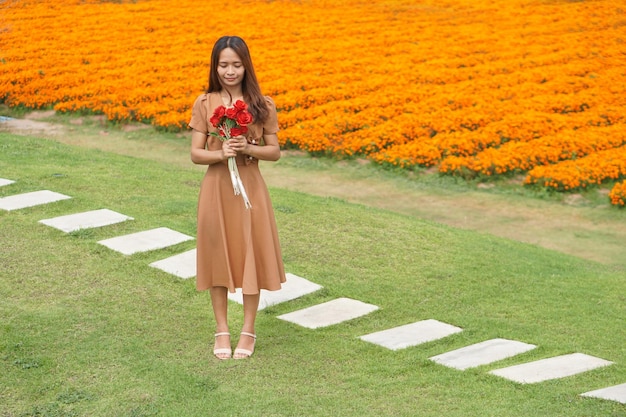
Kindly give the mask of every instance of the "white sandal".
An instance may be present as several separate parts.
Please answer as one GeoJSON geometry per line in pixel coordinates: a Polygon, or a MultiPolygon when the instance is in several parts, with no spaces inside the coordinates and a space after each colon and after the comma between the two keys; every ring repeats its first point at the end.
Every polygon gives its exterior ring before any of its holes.
{"type": "MultiPolygon", "coordinates": [[[[231,359],[232,355],[232,350],[229,346],[229,348],[214,348],[213,353],[215,357],[221,360],[231,359]]],[[[229,332],[220,332],[215,334],[215,338],[219,337],[220,336],[227,336],[231,337],[229,332]]]]}
{"type": "MultiPolygon", "coordinates": [[[[234,352],[233,359],[246,359],[251,357],[254,351],[254,347],[253,346],[253,350],[251,350],[240,348],[236,348],[234,352]],[[235,356],[240,355],[240,358],[235,356]]],[[[241,332],[241,335],[247,336],[253,338],[256,342],[256,335],[248,332],[241,332]]]]}

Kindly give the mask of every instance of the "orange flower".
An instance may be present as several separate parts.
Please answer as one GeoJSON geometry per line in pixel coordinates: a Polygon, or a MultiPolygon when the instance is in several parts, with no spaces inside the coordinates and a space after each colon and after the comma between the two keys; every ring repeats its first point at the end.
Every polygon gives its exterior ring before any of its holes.
{"type": "MultiPolygon", "coordinates": [[[[454,175],[502,175],[512,172],[528,172],[530,182],[565,190],[589,185],[623,174],[607,165],[588,179],[580,179],[570,165],[599,154],[614,161],[621,153],[626,122],[626,84],[623,79],[626,51],[623,0],[599,0],[592,2],[539,2],[532,0],[497,0],[507,7],[494,7],[493,0],[449,0],[444,7],[428,3],[418,5],[412,0],[344,0],[312,0],[305,2],[251,2],[238,12],[239,33],[249,44],[264,93],[273,97],[279,110],[280,144],[336,157],[360,155],[377,162],[402,167],[439,165],[439,172],[454,175]],[[259,16],[272,16],[277,24],[257,25],[259,16]]],[[[220,27],[197,27],[197,16],[208,16],[223,5],[214,0],[115,2],[63,0],[43,0],[35,2],[4,2],[0,24],[0,103],[31,108],[51,107],[62,112],[94,112],[114,121],[136,120],[171,130],[185,130],[193,100],[206,86],[211,44],[222,34],[220,27]]]]}
{"type": "Polygon", "coordinates": [[[615,185],[610,192],[609,195],[610,200],[613,205],[624,207],[626,204],[626,181],[616,184],[615,185]]]}

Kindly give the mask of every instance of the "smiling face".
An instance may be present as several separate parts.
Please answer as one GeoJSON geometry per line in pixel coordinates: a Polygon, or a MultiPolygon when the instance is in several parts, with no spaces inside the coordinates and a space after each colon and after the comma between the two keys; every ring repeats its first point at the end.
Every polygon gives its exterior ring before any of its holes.
{"type": "Polygon", "coordinates": [[[217,71],[220,83],[223,87],[227,88],[239,86],[243,82],[245,74],[245,68],[241,59],[237,53],[231,48],[225,48],[220,52],[217,67],[217,71]]]}

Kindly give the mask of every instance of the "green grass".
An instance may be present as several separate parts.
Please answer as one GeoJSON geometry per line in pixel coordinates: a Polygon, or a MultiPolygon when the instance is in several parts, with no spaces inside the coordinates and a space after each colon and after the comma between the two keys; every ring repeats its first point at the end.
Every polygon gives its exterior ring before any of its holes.
{"type": "MultiPolygon", "coordinates": [[[[257,350],[251,361],[216,361],[211,354],[213,323],[208,294],[196,292],[193,280],[182,280],[150,267],[149,263],[194,247],[194,241],[161,250],[126,257],[97,243],[101,239],[163,226],[195,236],[196,198],[202,174],[199,169],[60,144],[49,140],[0,134],[0,176],[17,182],[0,188],[0,197],[44,188],[72,196],[70,200],[10,212],[0,211],[0,416],[567,416],[626,416],[626,407],[620,403],[579,397],[579,393],[626,382],[624,318],[626,314],[625,271],[533,246],[347,202],[278,189],[271,189],[287,271],[325,286],[319,292],[259,312],[257,350]],[[614,361],[615,365],[563,379],[524,386],[487,374],[491,369],[577,351],[614,361]],[[536,350],[498,363],[461,372],[432,363],[428,357],[497,336],[539,345],[536,350]],[[465,331],[443,340],[394,352],[359,340],[360,335],[431,318],[459,326],[465,331]],[[276,316],[340,297],[349,297],[380,306],[379,310],[360,319],[312,331],[281,320],[276,316]],[[135,218],[121,224],[67,234],[39,223],[41,219],[106,207],[135,218]]],[[[231,303],[231,331],[241,327],[241,306],[231,303]]]]}

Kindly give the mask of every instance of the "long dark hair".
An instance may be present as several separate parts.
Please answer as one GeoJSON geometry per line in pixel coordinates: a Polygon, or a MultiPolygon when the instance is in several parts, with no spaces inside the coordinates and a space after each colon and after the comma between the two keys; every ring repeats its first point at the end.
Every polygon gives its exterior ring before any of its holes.
{"type": "Polygon", "coordinates": [[[248,105],[248,109],[253,117],[254,122],[263,122],[267,119],[269,112],[266,101],[262,93],[258,82],[256,76],[248,47],[242,38],[235,36],[223,36],[217,40],[213,48],[211,56],[211,63],[207,93],[217,92],[221,91],[223,87],[219,78],[217,70],[220,54],[224,49],[229,48],[233,49],[240,59],[245,70],[244,78],[242,82],[242,91],[244,100],[248,105]]]}

